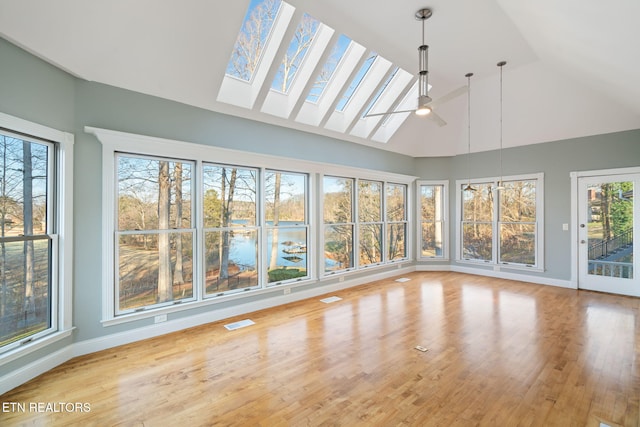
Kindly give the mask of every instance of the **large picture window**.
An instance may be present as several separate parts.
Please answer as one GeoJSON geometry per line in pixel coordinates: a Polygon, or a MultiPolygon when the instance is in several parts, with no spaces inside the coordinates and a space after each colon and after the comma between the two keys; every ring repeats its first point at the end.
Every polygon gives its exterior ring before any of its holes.
{"type": "Polygon", "coordinates": [[[504,182],[504,190],[500,191],[499,228],[499,237],[500,241],[499,252],[499,263],[507,263],[522,264],[531,266],[536,264],[536,220],[537,216],[536,201],[537,180],[521,180],[504,182]]]}
{"type": "Polygon", "coordinates": [[[355,179],[325,176],[323,180],[323,207],[324,229],[324,273],[350,269],[354,267],[353,242],[354,228],[353,203],[355,179]]]}
{"type": "Polygon", "coordinates": [[[308,244],[309,228],[307,222],[307,176],[303,174],[268,170],[265,177],[265,219],[267,236],[266,245],[268,283],[274,284],[290,280],[309,277],[308,244]]]}
{"type": "Polygon", "coordinates": [[[258,170],[231,166],[203,164],[203,179],[204,195],[202,205],[204,228],[205,296],[218,296],[225,292],[255,287],[259,285],[258,262],[259,230],[257,220],[257,184],[258,170]]]}
{"type": "Polygon", "coordinates": [[[117,159],[117,230],[116,234],[117,266],[117,312],[121,313],[153,306],[171,304],[193,298],[193,261],[195,234],[193,219],[191,180],[193,164],[177,160],[118,154],[117,159]]]}
{"type": "Polygon", "coordinates": [[[382,205],[383,183],[378,181],[358,180],[358,224],[359,246],[359,265],[364,266],[383,263],[383,222],[382,205]]]}
{"type": "Polygon", "coordinates": [[[0,278],[1,286],[0,347],[48,330],[52,325],[52,243],[56,235],[50,216],[56,206],[52,203],[50,187],[52,168],[53,145],[40,141],[35,141],[6,133],[0,133],[0,278]]]}
{"type": "Polygon", "coordinates": [[[95,134],[103,145],[103,241],[103,325],[108,326],[187,309],[187,305],[197,307],[240,298],[272,293],[281,285],[287,295],[290,287],[318,282],[330,275],[409,259],[408,183],[414,178],[395,174],[371,172],[300,161],[295,170],[290,170],[290,161],[254,154],[177,141],[170,141],[87,127],[87,132],[95,134]],[[342,177],[341,171],[363,173],[366,178],[342,177]],[[323,175],[327,168],[338,173],[333,176],[323,175]]]}
{"type": "Polygon", "coordinates": [[[407,195],[407,189],[406,185],[400,184],[387,183],[385,187],[386,189],[386,230],[387,261],[394,261],[407,258],[407,244],[406,240],[407,220],[407,211],[406,207],[407,195]]]}
{"type": "Polygon", "coordinates": [[[425,259],[431,259],[435,258],[446,259],[447,257],[445,248],[447,237],[446,219],[447,217],[446,202],[447,182],[432,182],[420,181],[418,185],[419,211],[420,225],[420,247],[419,257],[425,259]]]}
{"type": "Polygon", "coordinates": [[[66,228],[71,221],[72,206],[70,200],[65,200],[61,195],[70,190],[72,179],[71,172],[73,135],[65,133],[0,113],[0,353],[12,352],[6,356],[22,354],[38,347],[35,343],[48,343],[71,334],[71,274],[65,261],[72,256],[71,250],[72,232],[66,228]]]}
{"type": "Polygon", "coordinates": [[[538,254],[542,253],[543,237],[541,233],[543,220],[542,216],[543,208],[543,174],[503,178],[501,188],[498,188],[498,179],[472,182],[470,188],[462,181],[457,182],[460,205],[459,214],[460,222],[459,256],[461,260],[543,269],[543,264],[538,254]]]}
{"type": "Polygon", "coordinates": [[[462,189],[462,258],[468,260],[493,261],[494,214],[494,192],[491,190],[496,187],[494,183],[475,183],[471,189],[462,189]]]}

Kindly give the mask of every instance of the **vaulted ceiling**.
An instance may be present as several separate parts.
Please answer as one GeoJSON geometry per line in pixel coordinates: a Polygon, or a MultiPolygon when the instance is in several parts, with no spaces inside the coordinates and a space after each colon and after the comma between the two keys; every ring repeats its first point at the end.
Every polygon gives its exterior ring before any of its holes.
{"type": "MultiPolygon", "coordinates": [[[[640,66],[640,27],[636,22],[640,12],[639,0],[617,0],[605,3],[588,0],[429,0],[393,2],[386,0],[325,0],[321,1],[287,0],[290,4],[412,74],[418,72],[417,48],[421,43],[421,24],[413,17],[417,10],[428,7],[434,14],[426,23],[426,42],[429,46],[430,96],[436,99],[466,84],[465,73],[474,72],[471,84],[471,152],[497,149],[500,142],[500,93],[498,61],[508,61],[503,70],[502,146],[509,147],[640,128],[640,85],[637,77],[640,66]]],[[[0,36],[78,77],[176,101],[214,111],[301,130],[414,156],[449,156],[468,152],[467,95],[458,97],[438,107],[437,112],[448,124],[442,127],[430,120],[411,114],[386,143],[300,122],[293,117],[280,117],[262,111],[261,105],[245,108],[217,100],[230,56],[250,0],[114,0],[101,2],[81,0],[0,0],[0,36]]]]}

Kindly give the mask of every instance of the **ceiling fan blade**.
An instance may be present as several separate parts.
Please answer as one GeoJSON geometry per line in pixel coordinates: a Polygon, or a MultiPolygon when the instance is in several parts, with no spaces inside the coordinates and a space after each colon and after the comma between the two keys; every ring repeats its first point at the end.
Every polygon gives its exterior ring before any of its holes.
{"type": "Polygon", "coordinates": [[[468,88],[465,84],[465,86],[460,87],[431,102],[430,106],[436,107],[450,101],[455,98],[468,92],[468,88]]]}
{"type": "Polygon", "coordinates": [[[371,117],[388,115],[402,113],[414,112],[417,110],[413,109],[410,109],[412,110],[404,110],[392,111],[381,113],[377,113],[367,114],[364,116],[362,117],[366,118],[371,117]]]}
{"type": "Polygon", "coordinates": [[[433,120],[438,126],[442,127],[447,125],[446,121],[439,116],[435,111],[433,111],[427,116],[425,116],[429,119],[433,120]]]}

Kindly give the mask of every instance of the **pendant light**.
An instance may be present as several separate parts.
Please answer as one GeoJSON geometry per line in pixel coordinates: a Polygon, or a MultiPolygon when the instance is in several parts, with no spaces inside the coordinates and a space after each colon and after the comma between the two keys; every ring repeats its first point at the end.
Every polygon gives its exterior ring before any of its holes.
{"type": "Polygon", "coordinates": [[[506,61],[501,61],[496,64],[500,70],[500,140],[499,157],[500,177],[496,190],[504,190],[503,175],[502,155],[503,145],[503,66],[506,65],[506,61]]]}
{"type": "MultiPolygon", "coordinates": [[[[467,172],[470,173],[470,157],[471,135],[471,87],[470,80],[474,73],[468,73],[464,76],[467,77],[467,81],[468,115],[468,133],[467,168],[467,172]]],[[[462,191],[475,191],[477,190],[470,185],[470,175],[468,175],[468,181],[467,186],[462,191]]]]}

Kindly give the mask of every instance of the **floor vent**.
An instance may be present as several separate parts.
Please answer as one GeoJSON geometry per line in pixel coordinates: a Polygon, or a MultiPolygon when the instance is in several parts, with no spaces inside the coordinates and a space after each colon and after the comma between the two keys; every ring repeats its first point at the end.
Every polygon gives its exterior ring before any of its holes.
{"type": "Polygon", "coordinates": [[[410,280],[409,278],[401,278],[394,280],[397,282],[402,282],[400,283],[406,282],[410,280]]]}
{"type": "Polygon", "coordinates": [[[328,297],[320,300],[321,302],[326,303],[332,303],[341,300],[342,298],[335,296],[331,296],[333,297],[328,297]]]}
{"type": "Polygon", "coordinates": [[[245,319],[240,321],[224,325],[224,327],[228,330],[234,330],[248,326],[255,324],[256,323],[249,319],[245,319]]]}

